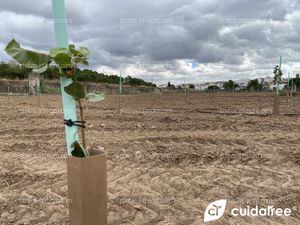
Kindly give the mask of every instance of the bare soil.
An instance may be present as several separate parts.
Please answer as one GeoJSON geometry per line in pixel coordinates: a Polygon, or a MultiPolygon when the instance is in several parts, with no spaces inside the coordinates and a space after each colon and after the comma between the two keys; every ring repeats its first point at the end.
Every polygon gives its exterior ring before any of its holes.
{"type": "MultiPolygon", "coordinates": [[[[118,96],[110,95],[101,103],[84,103],[87,123],[87,141],[89,148],[100,148],[108,154],[108,196],[109,224],[148,225],[196,225],[203,224],[204,211],[209,203],[221,199],[227,199],[228,204],[227,208],[253,206],[258,205],[262,207],[272,205],[277,208],[292,208],[291,217],[232,217],[227,209],[221,219],[210,224],[228,225],[239,224],[277,225],[281,224],[294,225],[300,224],[300,135],[300,116],[290,116],[282,115],[275,117],[263,114],[268,110],[272,110],[273,94],[248,94],[230,93],[226,94],[152,94],[126,95],[122,96],[120,110],[118,96]],[[221,113],[234,112],[232,116],[221,113]],[[214,114],[209,112],[217,112],[221,114],[214,114]]],[[[69,224],[68,213],[67,182],[65,158],[66,152],[63,118],[60,96],[46,96],[38,97],[18,96],[1,97],[0,104],[0,225],[69,224]]],[[[294,97],[290,102],[282,95],[280,113],[300,113],[300,97],[294,97]]]]}

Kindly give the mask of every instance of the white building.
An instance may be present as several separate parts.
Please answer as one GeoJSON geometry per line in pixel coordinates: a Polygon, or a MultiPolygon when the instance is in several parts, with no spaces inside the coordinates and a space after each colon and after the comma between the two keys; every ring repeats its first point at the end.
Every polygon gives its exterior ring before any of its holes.
{"type": "MultiPolygon", "coordinates": [[[[277,85],[275,84],[273,84],[269,86],[270,90],[272,90],[273,91],[277,89],[277,85]]],[[[284,89],[285,85],[286,84],[279,84],[279,90],[282,91],[284,89]]]]}

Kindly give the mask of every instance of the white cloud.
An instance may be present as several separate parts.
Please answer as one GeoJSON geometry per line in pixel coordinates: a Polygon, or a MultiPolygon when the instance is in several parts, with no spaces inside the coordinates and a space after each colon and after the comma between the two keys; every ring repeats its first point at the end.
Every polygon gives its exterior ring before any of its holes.
{"type": "MultiPolygon", "coordinates": [[[[130,0],[126,1],[112,0],[90,0],[85,2],[77,0],[66,0],[67,13],[71,22],[69,26],[69,33],[70,41],[80,46],[87,46],[92,52],[90,62],[92,68],[98,71],[113,74],[119,74],[121,64],[131,64],[131,67],[125,68],[123,73],[159,83],[165,83],[171,80],[175,83],[182,83],[184,79],[190,82],[198,82],[211,80],[236,79],[272,75],[272,66],[277,64],[280,55],[284,56],[285,77],[289,71],[293,74],[298,73],[300,69],[297,63],[299,59],[300,44],[298,40],[300,16],[300,6],[297,0],[274,0],[270,1],[252,0],[230,0],[226,1],[208,0],[130,0]],[[128,24],[121,23],[122,19],[134,19],[139,22],[128,24]],[[194,68],[186,62],[192,60],[200,64],[194,68]],[[169,22],[156,21],[157,17],[169,22]],[[145,22],[147,19],[152,22],[145,22]]],[[[46,51],[55,45],[53,26],[49,21],[52,16],[51,1],[40,1],[36,0],[28,1],[14,0],[16,1],[1,1],[0,6],[0,25],[1,33],[0,46],[2,50],[9,40],[15,38],[24,46],[35,49],[46,51]]],[[[9,58],[0,49],[0,57],[4,59],[9,58]]]]}

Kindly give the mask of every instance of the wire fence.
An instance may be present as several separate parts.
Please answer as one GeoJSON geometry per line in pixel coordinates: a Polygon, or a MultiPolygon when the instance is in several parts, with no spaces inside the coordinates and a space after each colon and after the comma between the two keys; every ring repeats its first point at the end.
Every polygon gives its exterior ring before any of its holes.
{"type": "Polygon", "coordinates": [[[209,93],[199,92],[197,93],[163,93],[159,94],[149,93],[133,95],[110,95],[105,102],[98,105],[93,105],[91,104],[87,107],[94,108],[98,108],[105,112],[117,112],[121,114],[126,114],[130,113],[141,114],[158,113],[173,114],[175,113],[190,114],[198,113],[225,115],[238,115],[261,116],[270,116],[276,113],[283,115],[300,115],[300,96],[297,95],[292,98],[286,98],[286,96],[277,96],[273,93],[209,93]]]}
{"type": "MultiPolygon", "coordinates": [[[[147,113],[156,111],[169,112],[209,113],[213,114],[234,115],[242,114],[249,115],[269,115],[274,114],[274,110],[276,111],[274,100],[276,95],[273,91],[258,92],[248,91],[230,92],[219,91],[217,92],[209,92],[193,89],[174,89],[150,87],[130,86],[125,85],[122,89],[122,95],[119,94],[119,85],[85,83],[86,91],[89,92],[104,93],[113,96],[109,98],[114,102],[107,108],[113,108],[120,113],[137,112],[139,111],[147,113]],[[130,94],[136,94],[133,96],[127,96],[130,94]],[[136,102],[140,102],[138,108],[136,102]]],[[[292,96],[286,91],[282,91],[279,100],[279,114],[294,115],[300,114],[300,97],[296,91],[292,96]]],[[[31,95],[30,88],[27,81],[5,82],[1,81],[0,84],[0,95],[5,96],[31,95]]],[[[42,82],[40,95],[55,95],[60,94],[60,86],[59,82],[53,83],[42,82]]]]}
{"type": "MultiPolygon", "coordinates": [[[[7,82],[0,82],[0,95],[36,95],[34,90],[37,87],[30,87],[28,83],[23,82],[18,82],[11,83],[7,82]]],[[[87,93],[92,92],[96,93],[115,94],[119,94],[120,90],[118,85],[102,84],[98,84],[84,83],[85,88],[87,93]]],[[[124,85],[122,89],[122,94],[131,94],[150,93],[161,92],[159,88],[154,87],[140,86],[130,86],[124,85]]],[[[61,92],[60,83],[53,83],[49,84],[46,82],[42,82],[39,88],[39,94],[42,95],[60,94],[61,92]]]]}
{"type": "MultiPolygon", "coordinates": [[[[276,92],[276,90],[270,90],[266,89],[262,91],[256,91],[252,89],[248,90],[247,89],[234,91],[232,90],[203,90],[191,88],[159,88],[151,86],[136,86],[122,85],[122,94],[131,94],[154,93],[181,93],[185,94],[192,93],[255,93],[260,92],[265,93],[276,92]]],[[[25,80],[19,81],[0,81],[0,95],[4,95],[8,94],[13,95],[29,95],[33,94],[32,88],[25,80]]],[[[111,84],[102,84],[97,83],[83,82],[87,92],[103,93],[108,94],[119,94],[120,90],[119,85],[111,84]]],[[[42,80],[40,87],[40,94],[60,94],[61,90],[59,82],[51,82],[42,80]]],[[[286,93],[285,89],[282,93],[286,93]]]]}

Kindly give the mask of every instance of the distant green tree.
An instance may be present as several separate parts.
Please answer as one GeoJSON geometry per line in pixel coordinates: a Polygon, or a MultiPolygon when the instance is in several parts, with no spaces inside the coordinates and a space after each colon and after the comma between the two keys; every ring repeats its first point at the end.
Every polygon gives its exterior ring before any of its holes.
{"type": "Polygon", "coordinates": [[[260,84],[258,79],[256,79],[248,81],[247,89],[250,90],[255,90],[259,91],[262,90],[263,86],[263,85],[261,82],[260,84]]]}
{"type": "Polygon", "coordinates": [[[191,89],[195,89],[195,85],[194,84],[190,84],[189,87],[191,89]]]}
{"type": "Polygon", "coordinates": [[[170,80],[167,85],[167,88],[171,89],[175,89],[175,85],[171,84],[170,80]]]}
{"type": "Polygon", "coordinates": [[[299,77],[297,78],[298,77],[290,79],[288,86],[291,87],[292,85],[297,87],[298,90],[300,87],[300,78],[299,77]]]}
{"type": "MultiPolygon", "coordinates": [[[[108,75],[87,69],[81,70],[78,68],[76,71],[77,81],[84,81],[97,83],[101,83],[118,84],[119,82],[119,76],[115,75],[108,75]]],[[[27,79],[29,72],[33,69],[18,65],[16,62],[12,61],[8,63],[0,63],[0,79],[27,79]]],[[[136,86],[147,86],[156,87],[156,85],[150,82],[147,82],[141,79],[128,76],[126,79],[126,84],[136,86]]],[[[42,74],[44,79],[52,80],[50,79],[56,79],[60,77],[59,70],[57,66],[51,66],[42,74]]]]}
{"type": "Polygon", "coordinates": [[[137,78],[133,78],[130,76],[129,76],[125,78],[125,84],[131,85],[134,86],[149,86],[156,87],[156,85],[151,83],[152,82],[145,82],[144,80],[137,78]]]}
{"type": "Polygon", "coordinates": [[[207,91],[212,92],[221,90],[220,89],[220,87],[216,85],[210,85],[209,87],[208,85],[207,91]]]}
{"type": "Polygon", "coordinates": [[[278,82],[279,84],[281,81],[282,75],[282,71],[279,65],[277,65],[274,69],[273,74],[274,72],[274,80],[273,78],[275,84],[276,83],[278,82]]]}
{"type": "Polygon", "coordinates": [[[229,81],[224,83],[223,86],[225,89],[225,90],[230,91],[236,90],[234,89],[240,86],[234,82],[235,81],[230,80],[229,81]]]}
{"type": "Polygon", "coordinates": [[[0,78],[5,79],[25,79],[28,77],[28,73],[32,70],[31,69],[23,67],[21,67],[16,63],[13,61],[8,62],[10,63],[1,63],[0,66],[0,78]]]}

